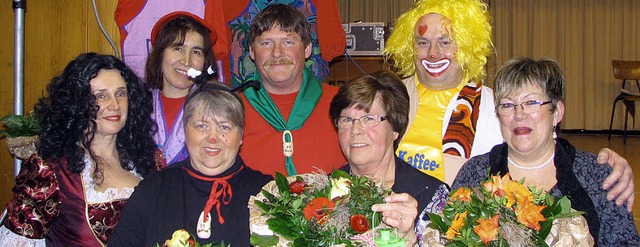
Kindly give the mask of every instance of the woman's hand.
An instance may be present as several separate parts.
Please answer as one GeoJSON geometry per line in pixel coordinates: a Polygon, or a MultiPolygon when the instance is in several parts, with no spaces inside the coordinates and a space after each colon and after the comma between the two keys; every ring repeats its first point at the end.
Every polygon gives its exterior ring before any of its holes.
{"type": "Polygon", "coordinates": [[[418,204],[415,198],[406,193],[396,194],[395,193],[388,196],[384,199],[385,203],[383,204],[376,204],[372,206],[372,211],[381,212],[383,217],[383,221],[388,225],[392,227],[397,228],[401,235],[408,241],[406,246],[412,246],[416,241],[416,236],[414,228],[415,220],[418,214],[417,209],[418,204]]]}
{"type": "Polygon", "coordinates": [[[626,202],[627,211],[631,212],[633,207],[634,199],[634,190],[633,173],[626,159],[625,159],[615,152],[607,148],[602,148],[598,154],[597,159],[598,164],[609,164],[613,169],[612,173],[603,181],[603,189],[610,189],[607,194],[607,199],[611,201],[615,199],[617,205],[621,206],[626,202]],[[617,184],[612,188],[611,185],[615,183],[617,184]]]}

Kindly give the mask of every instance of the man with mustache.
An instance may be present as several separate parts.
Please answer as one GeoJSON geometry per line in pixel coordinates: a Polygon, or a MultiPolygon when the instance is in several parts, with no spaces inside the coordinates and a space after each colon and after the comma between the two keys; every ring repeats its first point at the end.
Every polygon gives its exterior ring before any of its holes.
{"type": "Polygon", "coordinates": [[[339,89],[320,82],[309,69],[305,68],[305,61],[311,54],[313,48],[310,27],[303,13],[287,5],[275,4],[268,6],[259,13],[252,22],[249,34],[250,56],[255,63],[258,73],[254,74],[253,80],[259,81],[262,86],[258,89],[250,87],[243,91],[243,100],[246,107],[246,126],[240,154],[248,165],[266,174],[274,174],[278,172],[287,175],[314,172],[320,169],[329,172],[344,165],[346,161],[338,144],[338,136],[328,113],[330,102],[339,89]]]}
{"type": "MultiPolygon", "coordinates": [[[[488,152],[494,146],[503,142],[496,113],[492,89],[482,85],[487,57],[492,53],[490,16],[487,5],[479,0],[421,0],[414,7],[399,17],[392,34],[387,41],[384,53],[393,60],[401,75],[410,76],[403,81],[410,95],[410,105],[409,126],[396,152],[398,156],[418,169],[451,184],[462,164],[471,157],[488,152]]],[[[633,194],[633,175],[627,161],[611,150],[606,148],[601,150],[598,156],[599,164],[608,163],[614,167],[614,171],[604,182],[606,189],[619,180],[614,188],[609,191],[609,198],[620,205],[627,201],[627,210],[631,210],[634,199],[633,194]]]]}

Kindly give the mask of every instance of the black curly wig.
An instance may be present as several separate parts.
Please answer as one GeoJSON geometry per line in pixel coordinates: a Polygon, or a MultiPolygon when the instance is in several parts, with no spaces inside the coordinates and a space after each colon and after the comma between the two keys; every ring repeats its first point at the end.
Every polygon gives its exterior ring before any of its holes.
{"type": "MultiPolygon", "coordinates": [[[[154,154],[157,146],[151,136],[157,128],[150,115],[153,109],[151,94],[133,71],[115,56],[92,53],[85,53],[80,55],[68,64],[61,75],[54,77],[47,87],[48,96],[39,99],[34,110],[43,118],[40,124],[42,130],[38,152],[43,159],[51,159],[66,158],[68,162],[68,169],[75,173],[80,173],[84,168],[83,156],[86,150],[82,147],[90,147],[94,137],[97,126],[95,120],[99,107],[96,103],[96,97],[92,95],[90,81],[97,76],[100,70],[117,70],[124,79],[127,89],[129,101],[127,118],[124,126],[117,135],[116,146],[122,167],[126,170],[134,170],[139,174],[145,176],[156,169],[154,154]]],[[[99,185],[103,179],[100,167],[100,157],[96,157],[89,148],[87,149],[92,159],[97,162],[94,177],[99,185]]]]}

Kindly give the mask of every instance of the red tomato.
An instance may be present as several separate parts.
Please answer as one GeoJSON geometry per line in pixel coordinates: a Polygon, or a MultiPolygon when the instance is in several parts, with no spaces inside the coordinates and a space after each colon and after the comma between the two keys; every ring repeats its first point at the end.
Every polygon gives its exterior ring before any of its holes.
{"type": "Polygon", "coordinates": [[[350,226],[355,232],[359,233],[363,233],[369,230],[369,223],[365,216],[364,216],[360,214],[355,214],[357,215],[352,215],[350,218],[350,226]]]}
{"type": "Polygon", "coordinates": [[[291,193],[298,194],[302,193],[304,189],[306,186],[306,182],[302,181],[294,181],[289,184],[289,188],[291,192],[291,193]]]}

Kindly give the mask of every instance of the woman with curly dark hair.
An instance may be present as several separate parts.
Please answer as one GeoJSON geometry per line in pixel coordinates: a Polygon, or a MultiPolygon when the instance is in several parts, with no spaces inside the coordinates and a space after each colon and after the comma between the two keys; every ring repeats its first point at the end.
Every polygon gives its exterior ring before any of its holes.
{"type": "Polygon", "coordinates": [[[150,116],[152,109],[151,96],[140,80],[123,62],[112,56],[86,52],[69,63],[61,75],[53,78],[47,88],[48,97],[40,99],[35,110],[42,118],[39,151],[23,163],[14,188],[14,196],[8,205],[8,217],[0,231],[0,246],[30,246],[38,242],[58,246],[104,246],[119,217],[121,211],[134,188],[144,176],[165,166],[164,156],[157,150],[152,137],[156,127],[150,116]]]}

